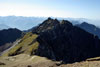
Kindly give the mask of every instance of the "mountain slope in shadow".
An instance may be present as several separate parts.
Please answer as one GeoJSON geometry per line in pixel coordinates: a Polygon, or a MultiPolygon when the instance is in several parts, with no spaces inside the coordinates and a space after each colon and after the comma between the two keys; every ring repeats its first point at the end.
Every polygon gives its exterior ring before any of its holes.
{"type": "Polygon", "coordinates": [[[0,52],[1,52],[12,46],[12,43],[22,36],[22,31],[19,30],[15,28],[16,29],[10,29],[12,28],[8,29],[2,30],[0,32],[0,52]]]}
{"type": "Polygon", "coordinates": [[[100,28],[96,27],[95,25],[84,22],[82,23],[75,26],[77,26],[85,30],[86,30],[86,31],[98,36],[100,39],[100,28]]]}

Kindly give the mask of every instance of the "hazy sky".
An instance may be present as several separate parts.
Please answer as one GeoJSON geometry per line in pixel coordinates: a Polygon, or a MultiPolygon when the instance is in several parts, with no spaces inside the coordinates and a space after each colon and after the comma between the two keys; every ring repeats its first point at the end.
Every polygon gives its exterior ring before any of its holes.
{"type": "Polygon", "coordinates": [[[66,17],[81,18],[96,19],[100,19],[100,0],[0,0],[0,16],[16,15],[17,16],[41,16],[46,17],[50,16],[57,17],[66,17]]]}

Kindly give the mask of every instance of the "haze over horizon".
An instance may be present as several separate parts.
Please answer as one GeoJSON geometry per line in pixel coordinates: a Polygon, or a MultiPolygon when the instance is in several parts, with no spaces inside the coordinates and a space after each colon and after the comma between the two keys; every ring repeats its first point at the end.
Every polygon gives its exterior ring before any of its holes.
{"type": "Polygon", "coordinates": [[[62,17],[67,18],[65,17],[79,18],[83,18],[92,19],[99,20],[100,18],[99,11],[100,13],[99,3],[100,5],[100,0],[91,0],[93,1],[89,0],[58,0],[60,1],[56,0],[0,0],[0,16],[7,16],[11,15],[20,16],[31,16],[46,17],[51,17],[49,16],[56,17],[62,17]]]}

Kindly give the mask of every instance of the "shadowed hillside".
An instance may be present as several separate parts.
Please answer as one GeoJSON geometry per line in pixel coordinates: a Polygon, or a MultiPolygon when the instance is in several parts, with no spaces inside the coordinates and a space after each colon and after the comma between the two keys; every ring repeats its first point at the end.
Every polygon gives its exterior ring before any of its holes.
{"type": "Polygon", "coordinates": [[[85,22],[82,23],[75,26],[77,26],[93,34],[98,36],[100,39],[100,28],[96,27],[95,25],[89,24],[85,22]]]}
{"type": "Polygon", "coordinates": [[[1,30],[0,33],[0,52],[1,52],[8,48],[12,46],[12,43],[22,36],[22,31],[21,31],[17,29],[6,29],[8,30],[4,29],[6,30],[1,30]]]}
{"type": "Polygon", "coordinates": [[[1,40],[0,45],[2,45],[6,43],[14,42],[17,38],[21,37],[22,33],[20,30],[16,29],[9,29],[7,30],[1,30],[0,33],[0,42],[1,40]]]}

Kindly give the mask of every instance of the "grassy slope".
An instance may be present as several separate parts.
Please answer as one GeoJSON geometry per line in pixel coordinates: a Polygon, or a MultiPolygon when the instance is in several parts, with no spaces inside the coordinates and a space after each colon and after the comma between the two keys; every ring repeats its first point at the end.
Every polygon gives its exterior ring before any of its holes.
{"type": "Polygon", "coordinates": [[[30,32],[26,34],[17,45],[4,54],[2,55],[5,56],[14,55],[22,53],[31,54],[32,51],[37,49],[39,44],[36,40],[36,38],[39,36],[35,34],[33,34],[30,32]]]}

